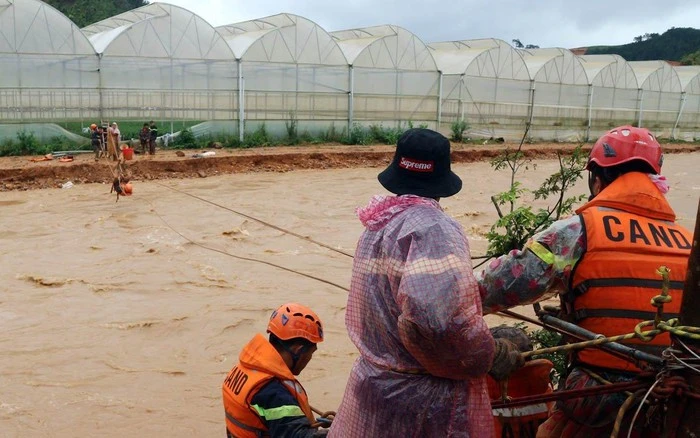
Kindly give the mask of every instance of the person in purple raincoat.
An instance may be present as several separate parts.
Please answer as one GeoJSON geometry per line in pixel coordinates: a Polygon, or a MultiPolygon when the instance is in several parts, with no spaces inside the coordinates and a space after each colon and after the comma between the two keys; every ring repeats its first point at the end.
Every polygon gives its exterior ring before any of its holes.
{"type": "Polygon", "coordinates": [[[351,339],[361,353],[352,369],[343,399],[329,433],[333,437],[487,437],[493,434],[493,421],[485,376],[490,372],[501,381],[521,363],[516,346],[505,339],[494,341],[484,320],[477,283],[473,274],[468,242],[460,224],[445,214],[439,203],[440,198],[452,196],[461,190],[462,180],[450,169],[450,143],[443,135],[429,129],[410,129],[399,138],[393,162],[378,177],[380,183],[396,196],[375,196],[366,207],[357,210],[359,219],[366,228],[359,240],[355,255],[346,314],[346,325],[351,339]]]}

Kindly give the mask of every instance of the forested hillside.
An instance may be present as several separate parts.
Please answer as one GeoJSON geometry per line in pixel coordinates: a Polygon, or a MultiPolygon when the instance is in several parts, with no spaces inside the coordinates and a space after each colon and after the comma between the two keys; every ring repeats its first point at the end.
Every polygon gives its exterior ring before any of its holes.
{"type": "Polygon", "coordinates": [[[129,10],[144,6],[150,2],[142,0],[43,0],[47,3],[59,10],[81,28],[99,21],[129,10]]]}
{"type": "Polygon", "coordinates": [[[658,60],[677,61],[687,64],[700,64],[700,30],[692,28],[671,28],[662,34],[654,33],[636,37],[634,42],[628,44],[616,46],[597,46],[588,48],[585,54],[617,54],[629,61],[658,60]]]}

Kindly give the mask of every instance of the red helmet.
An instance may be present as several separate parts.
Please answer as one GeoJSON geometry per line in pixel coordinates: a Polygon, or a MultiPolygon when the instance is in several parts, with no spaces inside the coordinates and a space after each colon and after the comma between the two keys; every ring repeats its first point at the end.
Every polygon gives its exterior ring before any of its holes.
{"type": "Polygon", "coordinates": [[[313,311],[307,307],[296,303],[288,303],[282,305],[272,313],[266,332],[274,334],[278,338],[282,340],[287,340],[295,338],[303,338],[315,344],[323,341],[323,329],[321,321],[313,311]]]}
{"type": "Polygon", "coordinates": [[[648,164],[654,173],[660,174],[663,158],[661,147],[657,140],[647,129],[630,126],[620,126],[609,131],[599,138],[591,150],[586,168],[589,171],[592,162],[601,167],[611,167],[635,160],[639,160],[648,164]]]}

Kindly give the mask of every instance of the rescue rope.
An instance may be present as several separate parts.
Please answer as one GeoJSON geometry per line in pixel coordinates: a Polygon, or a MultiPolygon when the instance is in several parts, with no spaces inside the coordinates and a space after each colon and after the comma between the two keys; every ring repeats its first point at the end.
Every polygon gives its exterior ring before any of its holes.
{"type": "Polygon", "coordinates": [[[188,242],[199,247],[225,255],[236,259],[260,263],[309,278],[315,280],[319,281],[346,291],[350,290],[343,286],[328,280],[309,274],[279,265],[274,263],[259,259],[237,255],[215,248],[202,244],[191,239],[179,232],[173,227],[153,208],[151,209],[169,229],[170,229],[188,242]]]}
{"type": "Polygon", "coordinates": [[[311,411],[318,415],[316,422],[312,423],[310,427],[315,428],[329,428],[336,415],[336,411],[321,411],[317,409],[310,405],[311,411]]]}
{"type": "Polygon", "coordinates": [[[346,252],[310,238],[280,227],[252,216],[233,209],[201,197],[159,182],[157,180],[152,182],[156,184],[174,191],[199,200],[231,212],[238,215],[259,223],[265,226],[307,241],[340,254],[353,258],[352,254],[346,252]]]}
{"type": "MultiPolygon", "coordinates": [[[[644,391],[640,390],[629,395],[618,411],[613,427],[610,437],[613,438],[617,438],[625,415],[629,408],[634,402],[644,391]]],[[[658,379],[647,392],[647,396],[649,394],[658,381],[658,379]]],[[[630,433],[632,432],[633,426],[632,424],[629,429],[630,433]]],[[[641,402],[639,406],[640,408],[644,405],[641,402]]]]}
{"type": "Polygon", "coordinates": [[[523,353],[524,358],[544,353],[573,350],[602,345],[606,343],[637,338],[645,342],[653,340],[655,336],[667,332],[675,335],[674,342],[682,347],[690,357],[679,358],[683,352],[670,347],[666,348],[663,353],[664,365],[651,385],[643,380],[649,376],[648,372],[641,372],[634,381],[613,383],[587,369],[583,370],[600,383],[600,386],[574,390],[559,391],[551,394],[516,398],[503,402],[491,404],[495,408],[504,408],[534,404],[552,400],[559,400],[618,392],[626,392],[628,396],[616,415],[611,438],[617,438],[628,410],[641,397],[630,424],[627,437],[630,437],[643,406],[647,405],[651,394],[656,401],[668,400],[671,396],[692,398],[700,401],[700,393],[695,393],[683,376],[669,375],[670,370],[687,369],[700,374],[700,369],[694,365],[700,363],[700,355],[682,341],[683,339],[700,340],[700,328],[691,326],[678,326],[678,319],[663,320],[663,305],[673,300],[668,292],[670,288],[669,268],[662,266],[656,271],[662,278],[661,293],[652,298],[650,304],[658,309],[653,320],[640,322],[631,334],[607,337],[602,336],[598,339],[523,353]],[[645,331],[645,327],[654,327],[645,331]],[[628,392],[637,388],[637,392],[628,392]]]}
{"type": "Polygon", "coordinates": [[[663,304],[671,302],[672,297],[668,293],[670,286],[670,280],[669,275],[670,271],[667,267],[663,266],[656,271],[662,278],[662,290],[660,295],[654,296],[651,300],[651,305],[657,308],[657,313],[654,320],[643,321],[636,325],[633,332],[628,334],[606,337],[601,335],[599,338],[593,340],[546,348],[523,353],[522,357],[526,359],[532,356],[549,353],[578,350],[590,347],[599,346],[608,343],[634,339],[637,338],[644,342],[651,342],[657,335],[668,332],[678,337],[700,341],[700,327],[686,326],[678,326],[679,321],[676,317],[665,321],[662,319],[663,309],[663,304]],[[642,330],[647,327],[655,327],[649,330],[642,330]]]}

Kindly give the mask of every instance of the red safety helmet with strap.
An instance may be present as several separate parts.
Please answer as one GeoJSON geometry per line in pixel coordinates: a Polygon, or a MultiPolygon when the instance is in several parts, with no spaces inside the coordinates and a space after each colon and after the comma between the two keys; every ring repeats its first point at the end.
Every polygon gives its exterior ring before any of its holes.
{"type": "Polygon", "coordinates": [[[323,341],[323,329],[322,324],[318,316],[312,310],[305,306],[295,303],[288,303],[282,305],[272,313],[266,332],[274,334],[278,338],[282,340],[287,340],[297,338],[302,338],[307,340],[312,343],[316,344],[323,341]]]}
{"type": "Polygon", "coordinates": [[[660,174],[663,158],[661,147],[654,135],[646,129],[629,126],[622,126],[610,130],[598,139],[590,152],[586,169],[591,171],[591,164],[594,163],[601,167],[610,167],[636,160],[642,161],[648,164],[650,172],[660,174]]]}

